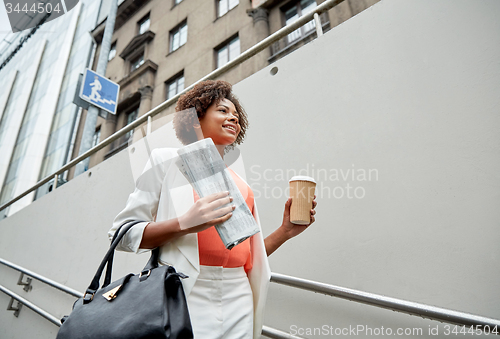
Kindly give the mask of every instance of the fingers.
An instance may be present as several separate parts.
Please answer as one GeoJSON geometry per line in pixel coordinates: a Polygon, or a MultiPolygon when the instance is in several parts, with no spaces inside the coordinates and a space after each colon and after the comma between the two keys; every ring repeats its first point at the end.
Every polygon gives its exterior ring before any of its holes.
{"type": "Polygon", "coordinates": [[[229,211],[227,207],[214,211],[213,210],[214,216],[208,219],[210,219],[210,220],[200,224],[191,228],[191,233],[195,233],[200,232],[208,228],[224,222],[228,220],[232,215],[232,211],[231,207],[229,207],[229,211]]]}
{"type": "Polygon", "coordinates": [[[236,207],[234,205],[231,205],[227,206],[214,210],[208,215],[209,219],[214,220],[212,219],[218,218],[222,216],[224,216],[228,213],[232,212],[236,207]]]}
{"type": "Polygon", "coordinates": [[[310,213],[311,217],[310,215],[311,221],[311,223],[315,221],[315,217],[314,216],[316,213],[315,209],[314,211],[314,207],[313,205],[313,209],[310,210],[310,213]]]}
{"type": "Polygon", "coordinates": [[[315,222],[315,218],[312,214],[310,218],[310,223],[308,225],[304,225],[306,226],[306,228],[311,225],[311,224],[315,222]]]}
{"type": "Polygon", "coordinates": [[[209,195],[201,199],[206,199],[207,203],[208,201],[209,203],[221,198],[226,197],[229,195],[229,191],[223,191],[221,192],[214,193],[210,195],[209,195]]]}
{"type": "Polygon", "coordinates": [[[232,212],[230,212],[223,216],[213,220],[213,223],[214,225],[222,223],[226,221],[232,216],[232,212]]]}
{"type": "Polygon", "coordinates": [[[228,196],[230,192],[226,191],[222,191],[224,192],[220,192],[212,194],[201,199],[200,200],[201,203],[207,203],[208,210],[212,211],[213,210],[217,209],[222,206],[230,203],[235,199],[231,196],[228,196]]]}
{"type": "Polygon", "coordinates": [[[207,204],[210,210],[214,210],[220,207],[221,206],[226,205],[230,203],[234,200],[232,196],[226,196],[217,199],[207,204]]]}

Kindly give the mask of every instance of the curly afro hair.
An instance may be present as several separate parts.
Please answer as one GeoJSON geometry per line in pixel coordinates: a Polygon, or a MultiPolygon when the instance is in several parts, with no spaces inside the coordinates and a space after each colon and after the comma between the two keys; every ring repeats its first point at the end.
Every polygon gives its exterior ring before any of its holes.
{"type": "MultiPolygon", "coordinates": [[[[226,81],[218,80],[208,80],[199,83],[192,89],[180,97],[175,108],[176,112],[186,110],[190,108],[195,108],[198,119],[205,117],[207,108],[214,102],[218,103],[225,98],[233,103],[239,116],[239,122],[241,130],[234,143],[226,147],[226,150],[233,149],[235,144],[241,144],[245,136],[246,129],[248,128],[248,121],[246,113],[236,97],[232,92],[232,85],[226,81]]],[[[175,114],[173,121],[173,126],[175,130],[177,138],[185,145],[198,141],[196,134],[194,130],[193,126],[197,121],[194,116],[194,109],[191,114],[175,114]]]]}

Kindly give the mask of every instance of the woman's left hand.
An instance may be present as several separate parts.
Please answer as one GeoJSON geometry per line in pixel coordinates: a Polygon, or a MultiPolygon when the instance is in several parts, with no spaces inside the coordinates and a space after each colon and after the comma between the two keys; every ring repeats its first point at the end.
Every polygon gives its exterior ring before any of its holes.
{"type": "Polygon", "coordinates": [[[317,203],[314,199],[317,199],[315,194],[312,202],[312,208],[310,211],[310,216],[311,222],[306,225],[300,225],[294,224],[290,222],[290,208],[292,200],[290,196],[285,204],[285,206],[283,218],[283,222],[281,226],[285,235],[289,239],[294,237],[298,235],[308,228],[315,220],[315,215],[316,213],[315,208],[317,203]]]}

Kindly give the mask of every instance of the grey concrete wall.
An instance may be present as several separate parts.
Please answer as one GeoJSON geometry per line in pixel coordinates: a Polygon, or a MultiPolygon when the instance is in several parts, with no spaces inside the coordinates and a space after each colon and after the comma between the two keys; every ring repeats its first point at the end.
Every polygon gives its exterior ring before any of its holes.
{"type": "MultiPolygon", "coordinates": [[[[271,268],[275,272],[500,319],[500,292],[498,288],[500,255],[499,211],[500,155],[499,129],[500,49],[498,42],[500,3],[494,0],[471,1],[455,0],[383,0],[304,47],[236,85],[235,90],[249,114],[250,126],[247,139],[241,148],[247,177],[256,197],[265,235],[270,234],[281,223],[288,179],[295,171],[314,176],[318,179],[317,220],[302,236],[291,240],[270,257],[271,268]],[[278,67],[277,75],[269,74],[272,67],[278,67]]],[[[114,216],[120,211],[133,187],[128,155],[122,152],[58,189],[0,223],[0,256],[76,289],[83,290],[90,280],[108,244],[106,233],[114,216]]],[[[436,322],[277,285],[271,285],[265,317],[265,324],[293,333],[301,329],[340,329],[363,326],[376,330],[422,329],[412,337],[430,337],[428,329],[438,327],[440,337],[445,337],[445,326],[436,322]]],[[[54,338],[55,327],[25,308],[17,320],[7,311],[0,311],[0,338],[54,338]]],[[[58,316],[69,313],[73,300],[37,283],[33,291],[26,293],[16,286],[17,274],[0,265],[0,283],[33,301],[58,316]]],[[[122,253],[116,257],[115,277],[140,269],[147,256],[122,253]]],[[[8,306],[8,298],[0,293],[0,305],[8,306]]],[[[303,335],[308,338],[319,338],[329,335],[303,335]]],[[[361,331],[358,337],[372,337],[361,331]]]]}

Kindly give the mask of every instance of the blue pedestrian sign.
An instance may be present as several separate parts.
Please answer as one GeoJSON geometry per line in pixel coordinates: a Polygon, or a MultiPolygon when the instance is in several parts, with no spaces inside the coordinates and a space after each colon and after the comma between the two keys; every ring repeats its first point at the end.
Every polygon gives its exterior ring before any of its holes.
{"type": "Polygon", "coordinates": [[[86,69],[85,71],[80,94],[80,98],[104,110],[113,114],[116,114],[116,110],[119,91],[119,85],[100,75],[89,69],[86,69]]]}

